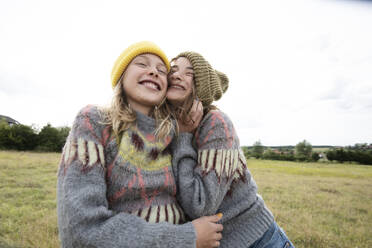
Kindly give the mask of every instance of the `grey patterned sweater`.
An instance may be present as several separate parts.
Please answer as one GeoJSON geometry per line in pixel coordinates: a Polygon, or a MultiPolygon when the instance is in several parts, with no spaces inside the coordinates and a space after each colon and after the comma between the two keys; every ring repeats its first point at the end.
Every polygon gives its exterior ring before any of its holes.
{"type": "Polygon", "coordinates": [[[57,194],[57,204],[59,235],[62,247],[97,247],[101,248],[132,247],[195,247],[196,234],[191,222],[182,225],[185,216],[175,200],[176,188],[171,165],[171,158],[168,147],[173,135],[169,136],[160,141],[156,140],[153,134],[155,129],[155,120],[137,112],[137,124],[125,132],[119,140],[111,135],[110,127],[102,123],[101,115],[97,107],[87,106],[78,113],[64,148],[58,173],[57,194]]]}
{"type": "Polygon", "coordinates": [[[224,216],[221,220],[224,228],[222,234],[221,247],[248,247],[261,237],[274,221],[273,215],[265,205],[263,199],[257,193],[257,186],[248,169],[244,155],[240,147],[239,141],[231,121],[226,114],[218,110],[213,110],[206,115],[201,122],[196,132],[194,139],[192,133],[182,133],[172,142],[173,158],[172,162],[178,190],[177,198],[186,214],[193,219],[206,215],[210,215],[221,212],[224,216]],[[193,145],[197,148],[196,152],[193,145]]]}

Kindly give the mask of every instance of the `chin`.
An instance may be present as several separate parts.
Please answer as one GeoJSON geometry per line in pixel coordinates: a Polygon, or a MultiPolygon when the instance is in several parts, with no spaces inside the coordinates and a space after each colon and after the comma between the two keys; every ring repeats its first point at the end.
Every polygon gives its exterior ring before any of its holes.
{"type": "Polygon", "coordinates": [[[150,106],[152,107],[159,106],[159,105],[162,101],[162,97],[161,99],[142,99],[141,102],[146,106],[150,106]]]}
{"type": "Polygon", "coordinates": [[[159,101],[155,101],[151,103],[154,107],[157,106],[159,106],[160,105],[162,101],[160,99],[159,101]]]}
{"type": "Polygon", "coordinates": [[[177,99],[167,98],[167,99],[171,105],[175,106],[179,106],[182,105],[183,101],[179,99],[177,99]]]}
{"type": "Polygon", "coordinates": [[[167,100],[172,104],[178,104],[182,103],[185,99],[185,97],[183,96],[177,96],[171,95],[167,95],[167,100]]]}

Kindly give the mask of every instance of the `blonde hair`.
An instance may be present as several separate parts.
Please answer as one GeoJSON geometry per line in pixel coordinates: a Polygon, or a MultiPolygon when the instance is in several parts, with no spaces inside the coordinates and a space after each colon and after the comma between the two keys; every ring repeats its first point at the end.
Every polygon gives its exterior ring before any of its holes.
{"type": "MultiPolygon", "coordinates": [[[[114,94],[112,99],[111,106],[103,109],[104,117],[104,123],[111,126],[114,133],[117,138],[118,138],[128,129],[135,124],[136,120],[136,114],[127,101],[127,98],[123,86],[123,74],[114,88],[114,94]]],[[[157,139],[164,139],[168,135],[169,135],[174,128],[171,117],[171,112],[169,106],[164,97],[163,101],[151,111],[150,116],[154,118],[156,122],[157,127],[155,131],[155,135],[157,139]]]]}

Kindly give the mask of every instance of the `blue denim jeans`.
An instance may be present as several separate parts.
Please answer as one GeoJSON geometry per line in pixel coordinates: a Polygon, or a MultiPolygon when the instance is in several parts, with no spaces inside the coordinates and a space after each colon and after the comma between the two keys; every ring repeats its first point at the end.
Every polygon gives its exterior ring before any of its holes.
{"type": "Polygon", "coordinates": [[[282,228],[279,227],[276,222],[274,222],[269,229],[265,232],[263,236],[252,244],[249,248],[294,248],[294,246],[288,238],[282,228]]]}

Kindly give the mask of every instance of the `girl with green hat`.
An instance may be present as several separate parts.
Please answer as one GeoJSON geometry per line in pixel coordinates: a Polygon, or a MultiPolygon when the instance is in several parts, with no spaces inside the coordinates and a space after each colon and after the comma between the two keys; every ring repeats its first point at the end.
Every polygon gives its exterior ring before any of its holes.
{"type": "Polygon", "coordinates": [[[59,235],[62,247],[191,247],[213,247],[221,237],[222,225],[215,223],[221,218],[216,215],[205,217],[186,223],[185,215],[176,200],[176,186],[174,176],[172,172],[169,145],[174,135],[173,125],[165,98],[167,89],[167,74],[169,70],[169,63],[163,51],[152,42],[139,42],[127,48],[118,58],[112,71],[112,85],[114,92],[112,103],[108,109],[89,105],[78,113],[64,148],[58,172],[57,195],[57,204],[59,235]]]}
{"type": "Polygon", "coordinates": [[[257,186],[247,167],[247,163],[240,147],[239,140],[230,118],[224,113],[211,104],[220,98],[227,89],[229,81],[226,75],[213,69],[209,63],[199,54],[194,52],[183,52],[171,61],[171,70],[168,76],[168,87],[167,98],[177,116],[179,127],[179,137],[172,142],[173,168],[178,186],[177,198],[185,212],[191,218],[214,214],[219,212],[223,214],[221,222],[224,226],[220,243],[221,247],[245,247],[249,248],[270,247],[293,247],[283,230],[277,225],[272,214],[257,191],[257,186]]]}

